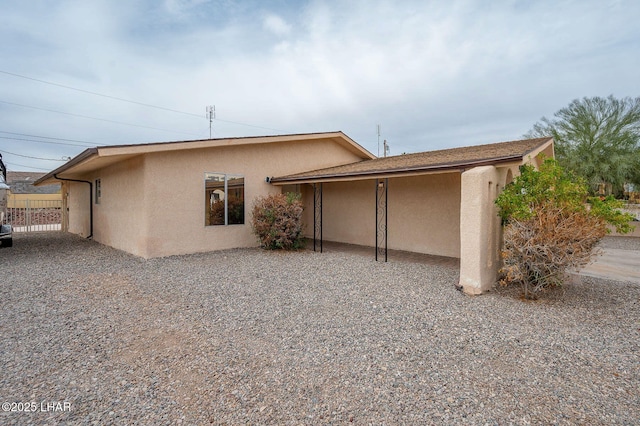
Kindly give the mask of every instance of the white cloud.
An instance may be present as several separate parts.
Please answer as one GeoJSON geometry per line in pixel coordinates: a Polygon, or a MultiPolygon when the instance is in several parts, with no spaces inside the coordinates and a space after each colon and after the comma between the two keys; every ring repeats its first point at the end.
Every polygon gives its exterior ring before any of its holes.
{"type": "MultiPolygon", "coordinates": [[[[564,2],[555,5],[509,1],[486,3],[467,1],[439,2],[405,1],[350,2],[328,1],[293,2],[286,8],[255,2],[231,2],[224,0],[169,0],[159,7],[155,2],[126,2],[115,7],[112,2],[65,2],[7,7],[0,17],[0,37],[7,42],[0,45],[1,69],[111,95],[203,115],[201,119],[122,103],[0,74],[0,99],[163,128],[170,127],[188,134],[153,131],[0,106],[3,116],[0,129],[22,131],[33,121],[41,122],[50,136],[95,140],[105,143],[180,139],[208,135],[208,123],[204,118],[205,105],[216,104],[218,118],[277,129],[284,132],[342,130],[375,152],[375,125],[379,122],[395,153],[518,138],[543,115],[550,115],[576,97],[600,95],[639,96],[640,90],[635,72],[640,66],[637,48],[640,32],[633,19],[640,13],[640,2],[564,2]]],[[[236,125],[220,121],[214,124],[214,134],[221,136],[268,133],[266,129],[236,125]]]]}
{"type": "Polygon", "coordinates": [[[285,36],[290,34],[291,30],[291,26],[285,22],[285,20],[279,16],[275,14],[270,13],[265,15],[263,19],[263,28],[271,32],[276,35],[281,36],[285,36]]]}

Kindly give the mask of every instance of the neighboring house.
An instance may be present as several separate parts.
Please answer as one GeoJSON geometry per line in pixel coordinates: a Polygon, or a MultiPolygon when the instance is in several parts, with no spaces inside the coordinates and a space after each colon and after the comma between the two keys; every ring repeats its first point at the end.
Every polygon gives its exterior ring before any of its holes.
{"type": "Polygon", "coordinates": [[[34,202],[41,202],[58,201],[62,199],[60,182],[56,182],[48,185],[34,186],[34,184],[37,180],[45,175],[45,173],[37,172],[24,172],[8,171],[6,180],[10,188],[8,195],[8,208],[24,208],[27,200],[34,202]]]}
{"type": "Polygon", "coordinates": [[[384,259],[386,248],[460,258],[461,266],[460,283],[468,294],[478,294],[488,290],[495,281],[499,258],[500,226],[494,201],[500,191],[518,172],[518,167],[527,161],[538,165],[542,154],[553,158],[553,139],[545,138],[377,158],[341,132],[237,138],[101,147],[89,149],[37,181],[36,185],[62,182],[63,201],[69,210],[63,229],[146,258],[259,245],[251,230],[249,212],[256,197],[288,191],[301,192],[305,206],[306,235],[311,238],[376,247],[377,258],[384,259]]]}
{"type": "Polygon", "coordinates": [[[48,185],[34,186],[35,182],[46,174],[35,172],[22,172],[8,171],[7,176],[7,183],[10,188],[7,192],[7,197],[5,222],[10,223],[13,227],[13,232],[28,232],[57,230],[61,228],[62,212],[62,201],[61,186],[58,181],[48,185]]]}
{"type": "Polygon", "coordinates": [[[13,194],[60,194],[60,183],[56,182],[49,185],[34,186],[34,184],[37,180],[45,175],[45,173],[39,172],[26,172],[8,171],[6,180],[8,185],[9,185],[13,194]]]}

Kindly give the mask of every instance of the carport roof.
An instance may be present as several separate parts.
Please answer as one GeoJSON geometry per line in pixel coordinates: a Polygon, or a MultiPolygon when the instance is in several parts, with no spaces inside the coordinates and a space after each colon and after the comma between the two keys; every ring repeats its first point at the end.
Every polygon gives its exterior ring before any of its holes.
{"type": "Polygon", "coordinates": [[[304,183],[382,177],[392,175],[441,172],[460,170],[485,165],[491,165],[523,161],[529,155],[535,151],[543,149],[554,142],[551,137],[540,138],[505,142],[408,154],[366,160],[354,163],[285,176],[271,178],[271,182],[275,184],[283,184],[304,183]]]}

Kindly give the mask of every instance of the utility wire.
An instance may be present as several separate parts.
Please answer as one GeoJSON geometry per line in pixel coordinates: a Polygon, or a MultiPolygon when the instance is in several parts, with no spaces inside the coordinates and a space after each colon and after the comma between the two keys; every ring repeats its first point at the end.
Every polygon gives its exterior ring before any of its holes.
{"type": "MultiPolygon", "coordinates": [[[[46,171],[50,171],[50,169],[48,169],[36,167],[29,166],[18,164],[11,162],[5,162],[6,165],[10,165],[18,167],[23,167],[31,169],[46,171]]],[[[18,171],[16,170],[11,170],[14,171],[18,171]]]]}
{"type": "Polygon", "coordinates": [[[3,149],[2,148],[2,153],[8,154],[25,158],[41,160],[52,161],[57,161],[64,162],[68,160],[60,159],[56,159],[46,158],[31,156],[24,155],[10,152],[3,149]]]}
{"type": "Polygon", "coordinates": [[[35,135],[29,134],[19,133],[4,131],[0,130],[0,133],[15,135],[21,136],[34,137],[38,138],[55,140],[60,141],[77,142],[87,144],[91,144],[87,146],[98,146],[101,144],[93,142],[82,140],[69,139],[65,138],[59,138],[44,136],[35,135]]]}
{"type": "Polygon", "coordinates": [[[174,133],[179,133],[193,135],[200,137],[203,136],[198,134],[194,133],[165,129],[129,123],[106,119],[71,113],[44,108],[27,105],[11,102],[0,100],[0,103],[28,108],[50,112],[66,115],[78,117],[100,121],[129,126],[150,129],[157,130],[174,133]]]}
{"type": "Polygon", "coordinates": [[[191,113],[149,104],[113,96],[77,88],[57,83],[47,81],[26,76],[6,71],[0,70],[0,73],[34,81],[59,87],[84,93],[102,97],[125,102],[138,105],[157,109],[181,114],[203,118],[203,116],[201,115],[191,113]]]}
{"type": "Polygon", "coordinates": [[[46,141],[30,139],[11,137],[0,136],[0,139],[4,139],[22,141],[30,142],[43,143],[59,145],[71,146],[78,147],[93,147],[98,145],[79,144],[67,143],[62,142],[46,141]]]}
{"type": "MultiPolygon", "coordinates": [[[[19,74],[6,71],[0,69],[0,73],[46,84],[80,92],[93,95],[138,105],[181,114],[200,118],[204,117],[201,115],[160,106],[145,103],[95,92],[61,84],[26,76],[19,74]]],[[[281,130],[239,122],[214,118],[214,120],[227,123],[262,129],[280,132],[286,132],[281,130]]]]}

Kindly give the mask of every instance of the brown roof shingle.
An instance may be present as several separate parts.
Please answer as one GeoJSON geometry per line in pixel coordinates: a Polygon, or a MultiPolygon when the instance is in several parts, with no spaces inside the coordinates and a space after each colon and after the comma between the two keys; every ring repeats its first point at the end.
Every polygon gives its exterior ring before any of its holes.
{"type": "Polygon", "coordinates": [[[324,180],[333,178],[378,175],[423,171],[434,171],[460,168],[511,161],[521,158],[550,141],[552,138],[538,138],[524,140],[504,142],[466,147],[439,150],[372,159],[340,166],[306,172],[293,175],[271,178],[272,183],[315,180],[324,180]]]}
{"type": "Polygon", "coordinates": [[[42,172],[29,172],[11,171],[7,171],[7,182],[10,183],[16,181],[35,181],[46,174],[42,172]]]}

